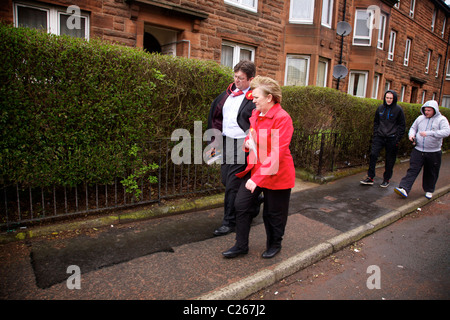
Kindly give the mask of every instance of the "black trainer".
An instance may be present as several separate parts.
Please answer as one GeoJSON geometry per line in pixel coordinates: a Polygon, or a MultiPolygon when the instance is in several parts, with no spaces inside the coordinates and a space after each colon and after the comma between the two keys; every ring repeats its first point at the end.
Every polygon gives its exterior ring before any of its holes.
{"type": "Polygon", "coordinates": [[[374,183],[373,179],[369,177],[368,176],[365,180],[361,180],[360,183],[364,185],[373,185],[374,183]]]}
{"type": "Polygon", "coordinates": [[[381,185],[380,183],[380,187],[385,188],[389,186],[389,181],[388,180],[384,180],[382,183],[381,185]]]}

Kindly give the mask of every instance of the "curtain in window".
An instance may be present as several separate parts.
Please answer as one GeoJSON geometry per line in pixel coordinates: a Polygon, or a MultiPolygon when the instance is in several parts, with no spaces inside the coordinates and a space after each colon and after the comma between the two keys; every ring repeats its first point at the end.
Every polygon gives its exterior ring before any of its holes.
{"type": "Polygon", "coordinates": [[[291,16],[293,19],[304,20],[311,20],[312,22],[313,16],[312,17],[313,12],[314,0],[290,0],[293,1],[293,2],[291,6],[291,16]]]}
{"type": "Polygon", "coordinates": [[[18,20],[18,25],[24,27],[48,30],[47,20],[48,12],[44,10],[37,9],[28,7],[18,6],[17,9],[18,20]]]}
{"type": "Polygon", "coordinates": [[[297,58],[288,58],[288,63],[287,76],[286,85],[304,86],[306,85],[307,63],[307,59],[297,58]]]}
{"type": "Polygon", "coordinates": [[[71,26],[71,22],[67,23],[69,18],[71,17],[70,15],[62,14],[59,15],[60,19],[59,24],[60,30],[60,34],[63,35],[67,35],[80,38],[85,38],[86,33],[85,32],[86,19],[83,17],[78,17],[79,20],[80,18],[80,27],[79,29],[75,28],[71,29],[68,27],[71,26]]]}
{"type": "Polygon", "coordinates": [[[234,48],[230,46],[228,46],[222,45],[222,49],[221,62],[222,65],[227,66],[233,68],[233,54],[234,48]]]}
{"type": "Polygon", "coordinates": [[[252,52],[250,50],[242,49],[240,51],[240,61],[243,60],[249,60],[251,61],[252,52]]]}

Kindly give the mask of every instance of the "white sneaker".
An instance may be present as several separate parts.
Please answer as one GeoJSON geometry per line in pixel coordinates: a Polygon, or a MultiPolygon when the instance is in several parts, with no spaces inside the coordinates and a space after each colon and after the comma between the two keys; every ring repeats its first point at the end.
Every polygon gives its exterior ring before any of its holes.
{"type": "Polygon", "coordinates": [[[433,195],[431,192],[427,192],[426,191],[425,196],[427,199],[431,199],[433,195]]]}
{"type": "Polygon", "coordinates": [[[408,196],[408,195],[405,189],[398,187],[394,189],[395,193],[396,193],[403,197],[403,198],[407,198],[408,196]]]}

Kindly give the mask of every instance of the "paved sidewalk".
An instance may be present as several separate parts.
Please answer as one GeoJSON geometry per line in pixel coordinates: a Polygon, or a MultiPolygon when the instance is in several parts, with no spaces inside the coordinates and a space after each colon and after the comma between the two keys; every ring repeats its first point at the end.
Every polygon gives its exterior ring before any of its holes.
{"type": "MultiPolygon", "coordinates": [[[[153,299],[157,300],[190,299],[243,299],[255,292],[303,268],[410,213],[428,202],[421,187],[421,174],[418,178],[408,198],[404,200],[393,192],[409,166],[408,161],[395,166],[391,185],[385,189],[378,187],[382,180],[383,168],[378,168],[374,186],[363,186],[358,183],[364,176],[363,172],[322,185],[299,182],[291,198],[290,211],[282,251],[272,259],[262,259],[261,254],[265,249],[266,237],[261,215],[256,220],[251,230],[249,254],[233,259],[224,259],[220,253],[234,244],[234,234],[221,237],[211,237],[212,232],[221,220],[222,208],[206,210],[127,224],[121,226],[96,228],[96,232],[54,240],[51,236],[31,238],[0,245],[0,299],[153,299]],[[81,289],[69,289],[65,280],[48,286],[40,285],[37,276],[38,265],[43,265],[46,275],[64,271],[67,279],[72,275],[65,271],[70,263],[70,253],[91,263],[87,271],[81,266],[81,289]],[[155,253],[148,248],[156,244],[161,245],[155,253]],[[45,266],[45,259],[61,262],[45,266]]],[[[450,191],[450,155],[445,153],[434,199],[450,191]]]]}

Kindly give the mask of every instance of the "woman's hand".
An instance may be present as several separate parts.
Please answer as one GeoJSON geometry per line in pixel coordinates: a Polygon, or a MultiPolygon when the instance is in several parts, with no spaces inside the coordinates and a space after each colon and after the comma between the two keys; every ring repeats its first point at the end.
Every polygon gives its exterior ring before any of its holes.
{"type": "Polygon", "coordinates": [[[245,187],[250,191],[252,192],[250,193],[253,193],[257,186],[255,182],[253,182],[250,178],[246,183],[245,187]]]}

